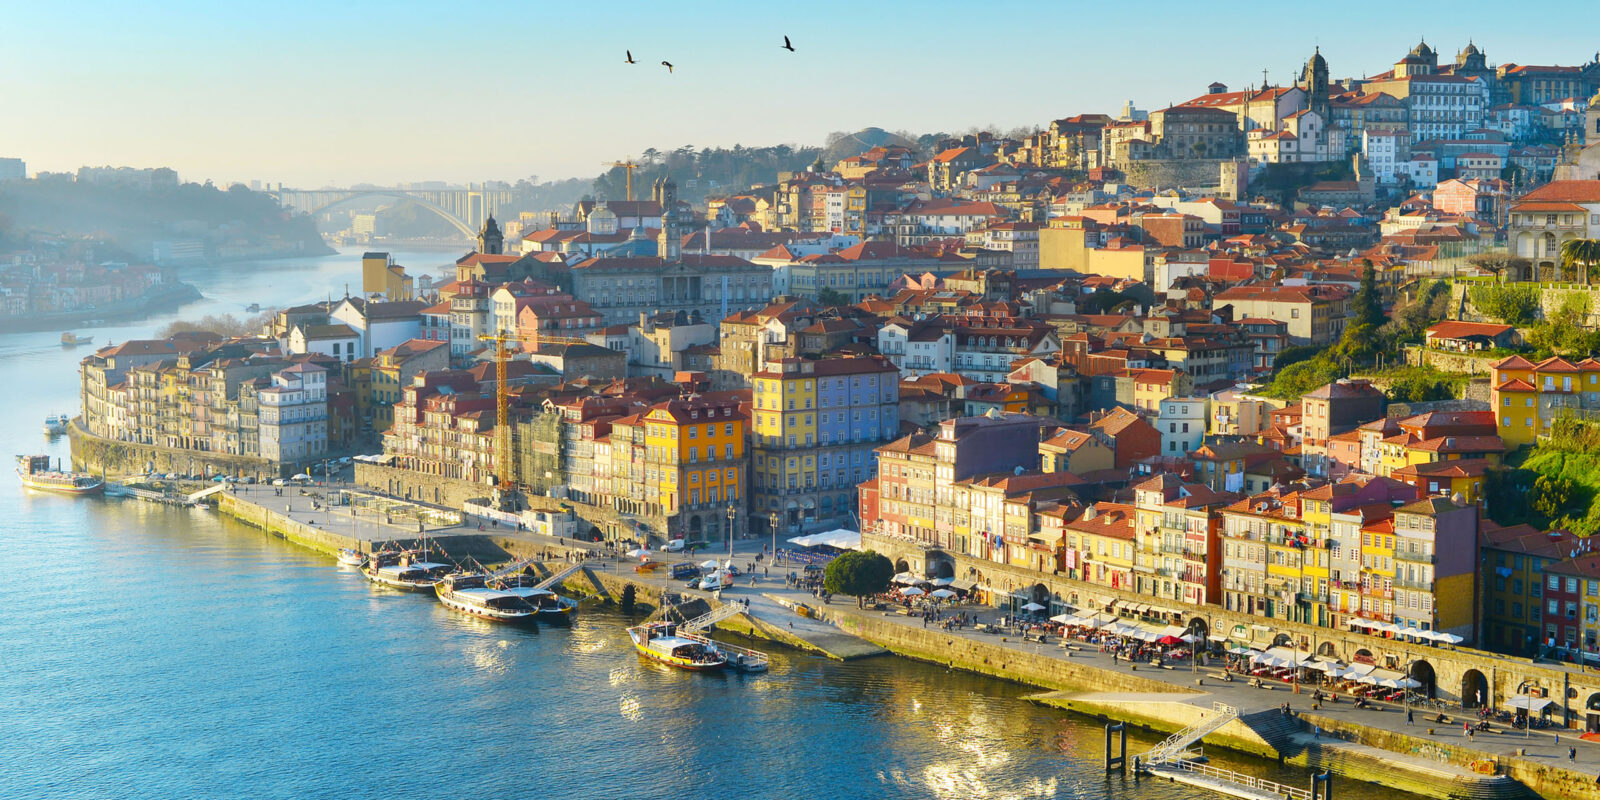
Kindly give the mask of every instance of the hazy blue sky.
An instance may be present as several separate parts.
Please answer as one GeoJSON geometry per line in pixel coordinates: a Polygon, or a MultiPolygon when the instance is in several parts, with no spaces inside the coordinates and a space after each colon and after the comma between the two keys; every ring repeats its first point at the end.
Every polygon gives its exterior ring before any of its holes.
{"type": "Polygon", "coordinates": [[[186,180],[271,180],[304,187],[360,181],[509,179],[593,175],[601,161],[681,146],[820,142],[829,131],[876,126],[917,131],[1034,125],[1079,112],[1114,112],[1125,99],[1152,109],[1196,95],[1213,79],[1237,87],[1269,69],[1273,82],[1290,79],[1318,43],[1335,77],[1382,72],[1424,35],[1448,59],[1472,36],[1494,62],[1581,64],[1600,44],[1592,2],[1542,2],[1507,17],[1505,2],[1411,2],[1375,5],[1232,4],[1208,2],[839,2],[465,3],[347,0],[114,3],[9,2],[0,31],[0,156],[23,157],[33,172],[103,164],[175,167],[186,180]],[[797,54],[778,49],[783,33],[793,37],[797,54]],[[641,64],[621,63],[627,48],[641,64]]]}

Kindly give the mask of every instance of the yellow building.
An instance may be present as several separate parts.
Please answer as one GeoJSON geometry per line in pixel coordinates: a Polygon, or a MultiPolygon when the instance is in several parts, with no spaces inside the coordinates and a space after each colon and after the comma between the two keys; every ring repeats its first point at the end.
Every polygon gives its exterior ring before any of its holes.
{"type": "Polygon", "coordinates": [[[1362,587],[1361,616],[1388,621],[1394,614],[1393,592],[1394,568],[1394,520],[1391,516],[1365,525],[1361,529],[1362,563],[1361,581],[1362,587]]]}
{"type": "MultiPolygon", "coordinates": [[[[788,358],[767,362],[764,368],[751,375],[753,425],[755,493],[758,508],[780,507],[770,502],[775,498],[781,501],[786,492],[815,492],[817,487],[817,456],[814,450],[818,446],[816,361],[802,358],[788,358]]],[[[804,520],[782,520],[778,523],[787,528],[804,520]]],[[[932,520],[926,520],[928,529],[932,530],[932,520]]]]}
{"type": "Polygon", "coordinates": [[[745,515],[743,466],[745,461],[746,420],[735,399],[677,399],[657,404],[640,416],[644,429],[644,493],[668,520],[668,532],[693,540],[716,541],[724,537],[731,509],[733,530],[738,532],[745,515]]]}
{"type": "Polygon", "coordinates": [[[401,301],[414,299],[413,280],[400,265],[394,264],[388,252],[365,252],[362,257],[362,290],[364,294],[381,293],[390,301],[401,301]]]}
{"type": "Polygon", "coordinates": [[[1576,409],[1600,409],[1600,361],[1588,358],[1575,363],[1555,356],[1535,364],[1520,356],[1512,356],[1491,364],[1491,397],[1500,436],[1509,448],[1533,444],[1540,434],[1548,433],[1552,422],[1566,411],[1576,409]]]}

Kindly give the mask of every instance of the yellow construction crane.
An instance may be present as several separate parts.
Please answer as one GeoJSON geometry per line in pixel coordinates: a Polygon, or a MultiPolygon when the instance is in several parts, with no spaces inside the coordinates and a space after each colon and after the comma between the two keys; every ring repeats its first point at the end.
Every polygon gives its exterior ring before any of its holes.
{"type": "Polygon", "coordinates": [[[602,162],[602,165],[617,168],[621,168],[625,170],[626,180],[626,199],[631,203],[634,199],[632,179],[634,171],[640,167],[629,160],[619,162],[602,162]]]}
{"type": "Polygon", "coordinates": [[[483,334],[478,337],[479,341],[493,342],[495,347],[496,379],[496,457],[498,464],[499,488],[503,494],[514,490],[517,471],[513,449],[510,416],[507,366],[509,361],[508,343],[518,341],[516,336],[502,330],[496,334],[483,334]]]}

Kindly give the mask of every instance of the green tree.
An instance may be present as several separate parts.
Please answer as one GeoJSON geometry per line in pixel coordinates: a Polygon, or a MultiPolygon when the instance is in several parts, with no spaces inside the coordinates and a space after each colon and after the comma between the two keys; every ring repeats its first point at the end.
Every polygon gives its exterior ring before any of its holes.
{"type": "Polygon", "coordinates": [[[1576,267],[1579,273],[1579,282],[1585,284],[1589,282],[1591,267],[1600,262],[1600,239],[1575,239],[1562,243],[1560,250],[1560,259],[1563,273],[1576,267]]]}
{"type": "Polygon", "coordinates": [[[1354,317],[1351,321],[1352,325],[1365,324],[1375,329],[1385,322],[1381,293],[1377,288],[1375,267],[1369,259],[1363,259],[1364,265],[1358,291],[1355,295],[1353,305],[1354,317]]]}
{"type": "Polygon", "coordinates": [[[1525,284],[1495,285],[1473,286],[1468,291],[1468,298],[1481,313],[1500,320],[1505,324],[1519,326],[1531,323],[1537,314],[1540,300],[1538,287],[1525,284]]]}
{"type": "Polygon", "coordinates": [[[859,609],[863,597],[883,592],[887,589],[894,574],[894,567],[887,557],[872,551],[849,551],[830,562],[824,571],[824,589],[830,593],[855,596],[859,609]]]}
{"type": "Polygon", "coordinates": [[[818,295],[818,301],[821,305],[828,306],[841,306],[850,304],[850,298],[844,293],[832,288],[823,288],[818,295]]]}
{"type": "Polygon", "coordinates": [[[1325,348],[1311,345],[1289,347],[1282,350],[1274,357],[1273,368],[1277,372],[1294,364],[1310,360],[1315,358],[1324,352],[1325,348]]]}
{"type": "Polygon", "coordinates": [[[1535,512],[1549,520],[1559,520],[1572,505],[1574,498],[1574,486],[1571,480],[1563,477],[1548,475],[1540,475],[1534,482],[1530,505],[1535,512]]]}

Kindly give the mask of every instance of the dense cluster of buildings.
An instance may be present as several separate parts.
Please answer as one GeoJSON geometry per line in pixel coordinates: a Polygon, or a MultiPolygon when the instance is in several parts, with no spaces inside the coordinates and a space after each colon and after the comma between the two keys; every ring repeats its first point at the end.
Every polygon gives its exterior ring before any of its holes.
{"type": "MultiPolygon", "coordinates": [[[[1195,605],[1338,630],[1449,634],[1519,651],[1537,644],[1595,652],[1597,567],[1560,534],[1497,526],[1484,515],[1492,477],[1508,451],[1531,443],[1565,412],[1600,407],[1600,362],[1506,356],[1489,366],[1490,398],[1400,408],[1369,380],[1339,379],[1289,401],[1258,393],[1286,351],[1325,351],[1346,336],[1368,274],[1381,304],[1402,300],[1418,278],[1473,275],[1472,255],[1506,246],[1549,269],[1561,244],[1600,226],[1600,110],[1591,108],[1600,67],[1490,66],[1474,44],[1447,64],[1424,42],[1381,75],[1335,81],[1318,52],[1293,85],[1230,90],[1221,84],[1168,109],[1064,117],[1022,141],[980,134],[942,142],[926,153],[888,144],[696,207],[661,176],[646,200],[582,201],[569,214],[526,215],[503,228],[492,217],[445,282],[415,279],[380,252],[363,257],[363,295],[281,310],[261,336],[122,343],[83,361],[84,434],[109,443],[252,459],[279,473],[355,447],[382,447],[356,477],[398,495],[451,505],[507,487],[565,498],[604,539],[709,541],[845,527],[938,553],[963,582],[1001,604],[1010,596],[996,578],[1102,587],[1166,609],[1195,605]],[[1283,196],[1253,196],[1248,187],[1264,174],[1296,176],[1299,165],[1351,164],[1352,181],[1316,181],[1309,171],[1283,196]]],[[[1513,327],[1447,318],[1427,329],[1419,348],[1453,356],[1522,345],[1513,327]]]]}

